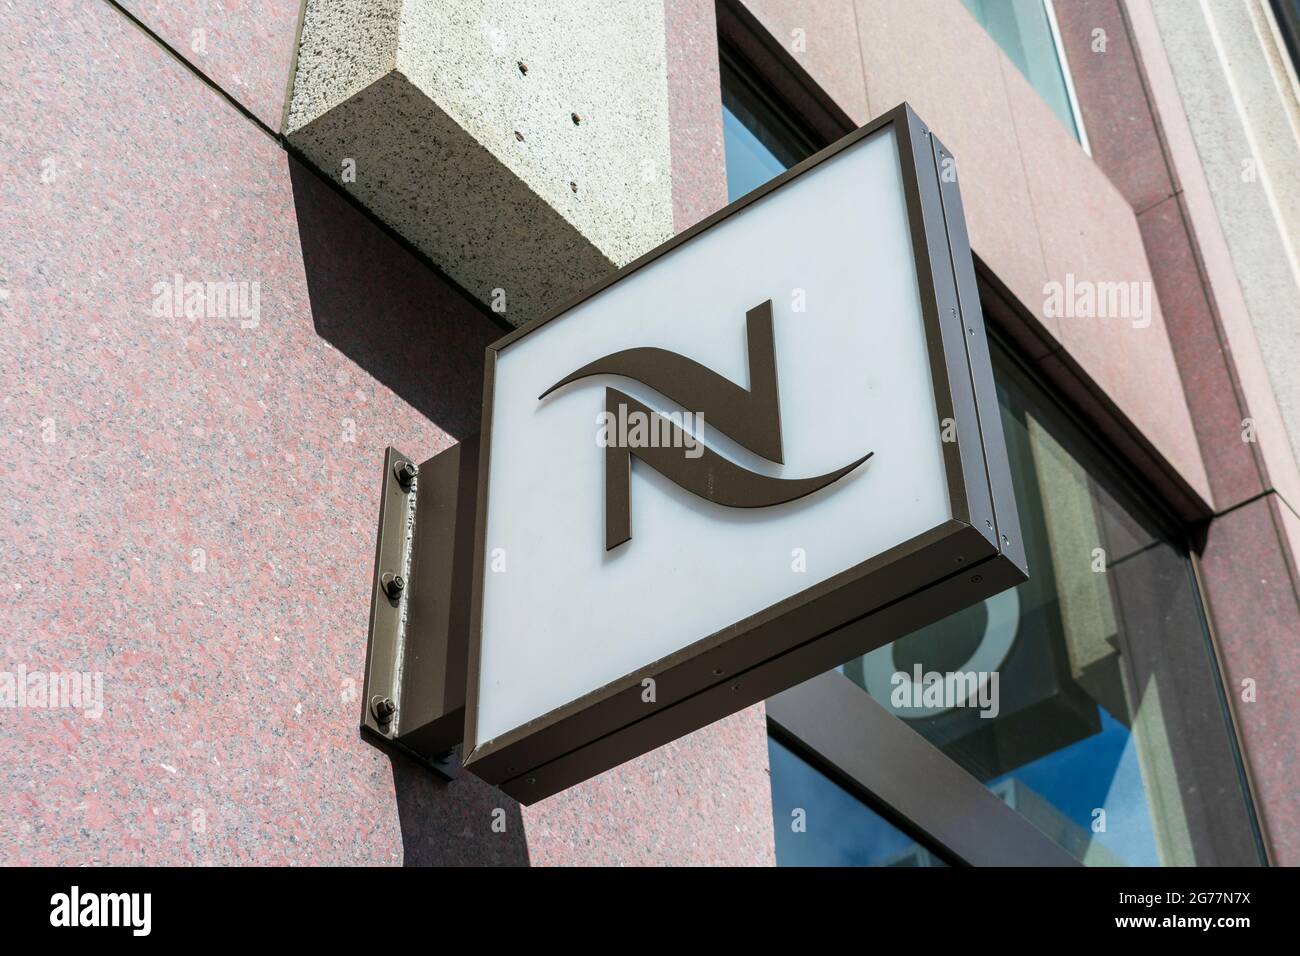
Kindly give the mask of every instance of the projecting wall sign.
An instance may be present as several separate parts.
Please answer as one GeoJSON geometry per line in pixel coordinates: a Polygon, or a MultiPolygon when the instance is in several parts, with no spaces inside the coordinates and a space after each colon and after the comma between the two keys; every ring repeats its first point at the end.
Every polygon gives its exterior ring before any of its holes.
{"type": "Polygon", "coordinates": [[[574,302],[500,340],[487,351],[482,434],[417,467],[389,449],[374,585],[363,731],[447,772],[446,751],[461,741],[464,768],[531,803],[1025,580],[1026,572],[970,252],[951,158],[910,109],[901,106],[627,267],[574,302]]]}

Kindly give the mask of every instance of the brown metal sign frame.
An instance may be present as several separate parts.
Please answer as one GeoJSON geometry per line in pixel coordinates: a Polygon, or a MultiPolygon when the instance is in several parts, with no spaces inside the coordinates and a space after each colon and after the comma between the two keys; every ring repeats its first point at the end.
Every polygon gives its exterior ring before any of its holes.
{"type": "Polygon", "coordinates": [[[952,156],[907,104],[902,104],[637,260],[549,314],[487,347],[480,455],[478,462],[468,635],[464,766],[527,805],[793,686],[924,625],[1028,579],[970,248],[952,156]],[[496,359],[503,349],[561,319],[574,307],[819,166],[823,162],[890,126],[898,149],[939,422],[951,421],[955,439],[942,444],[952,519],[908,541],[489,741],[476,740],[492,416],[496,359]],[[655,701],[643,700],[643,680],[655,680],[655,701]]]}

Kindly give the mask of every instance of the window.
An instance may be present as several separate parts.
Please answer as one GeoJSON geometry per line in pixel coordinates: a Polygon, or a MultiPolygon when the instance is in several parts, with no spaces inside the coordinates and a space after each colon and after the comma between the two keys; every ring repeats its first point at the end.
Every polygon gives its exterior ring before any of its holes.
{"type": "Polygon", "coordinates": [[[937,854],[905,833],[776,738],[768,737],[776,852],[779,866],[899,866],[926,867],[947,865],[937,854]],[[822,825],[823,821],[833,821],[833,826],[822,825]]]}
{"type": "Polygon", "coordinates": [[[746,80],[743,73],[724,54],[721,64],[725,154],[729,201],[733,201],[765,183],[786,169],[815,152],[818,146],[812,136],[802,131],[775,106],[757,87],[746,80]]]}
{"type": "Polygon", "coordinates": [[[1167,526],[1005,350],[994,348],[994,371],[1031,575],[1029,582],[845,664],[841,672],[1078,859],[1089,865],[1200,865],[1258,861],[1255,832],[1193,570],[1176,530],[1167,526]],[[906,692],[919,673],[992,673],[999,681],[996,710],[923,706],[906,692]]]}
{"type": "Polygon", "coordinates": [[[1051,0],[962,0],[964,5],[1001,48],[1071,133],[1087,148],[1086,140],[1061,44],[1051,0]]]}
{"type": "MultiPolygon", "coordinates": [[[[839,667],[846,679],[904,724],[956,765],[1075,859],[1089,865],[1252,864],[1263,856],[1190,557],[1179,532],[1008,352],[994,342],[994,370],[1031,574],[1029,582],[839,667]],[[975,672],[998,676],[997,710],[927,707],[894,694],[918,673],[975,672]]],[[[772,739],[770,750],[778,864],[926,865],[940,861],[922,835],[909,836],[792,748],[793,741],[772,739]],[[800,830],[793,826],[799,811],[836,825],[800,830]]],[[[733,65],[724,65],[724,128],[730,197],[736,199],[813,152],[812,139],[788,121],[733,65]]],[[[889,808],[896,819],[908,820],[908,808],[896,803],[889,808]]],[[[843,734],[863,733],[846,718],[843,734]]]]}

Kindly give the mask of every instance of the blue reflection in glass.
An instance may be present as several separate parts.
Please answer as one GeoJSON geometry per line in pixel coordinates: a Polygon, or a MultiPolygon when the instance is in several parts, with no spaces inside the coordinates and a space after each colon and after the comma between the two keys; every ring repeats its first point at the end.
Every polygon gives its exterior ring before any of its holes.
{"type": "Polygon", "coordinates": [[[724,103],[723,109],[725,157],[728,186],[728,201],[733,201],[757,188],[785,170],[785,166],[724,103]]]}
{"type": "Polygon", "coordinates": [[[946,865],[870,808],[773,738],[769,737],[769,751],[776,855],[779,866],[941,866],[946,865]],[[800,821],[803,826],[802,832],[796,827],[800,821]]]}
{"type": "Polygon", "coordinates": [[[1093,865],[1161,866],[1151,813],[1143,782],[1133,733],[1099,706],[1102,731],[987,782],[988,787],[1042,828],[1082,859],[1093,865]],[[1095,809],[1105,810],[1105,831],[1092,833],[1095,809]]]}

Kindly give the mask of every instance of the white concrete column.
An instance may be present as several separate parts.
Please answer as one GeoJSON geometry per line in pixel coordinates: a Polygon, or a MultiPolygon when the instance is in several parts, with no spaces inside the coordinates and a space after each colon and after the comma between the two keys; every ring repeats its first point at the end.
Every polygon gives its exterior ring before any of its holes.
{"type": "Polygon", "coordinates": [[[468,290],[516,325],[545,312],[603,275],[673,235],[664,5],[644,0],[573,0],[521,3],[504,0],[307,0],[286,135],[293,145],[468,290]]]}

